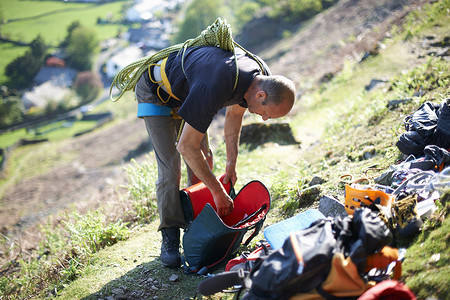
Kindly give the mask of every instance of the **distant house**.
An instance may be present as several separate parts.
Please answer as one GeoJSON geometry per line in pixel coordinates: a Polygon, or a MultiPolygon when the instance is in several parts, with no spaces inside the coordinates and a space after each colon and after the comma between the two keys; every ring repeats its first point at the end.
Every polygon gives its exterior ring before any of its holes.
{"type": "Polygon", "coordinates": [[[59,102],[72,96],[69,88],[58,85],[51,81],[48,81],[34,88],[30,91],[24,93],[22,97],[22,101],[25,108],[28,109],[32,107],[45,107],[50,101],[59,102]]]}
{"type": "Polygon", "coordinates": [[[164,11],[172,9],[186,1],[184,0],[136,0],[131,8],[127,10],[125,15],[125,19],[130,22],[144,22],[148,21],[153,18],[153,13],[156,11],[164,11]]]}
{"type": "Polygon", "coordinates": [[[135,3],[126,13],[126,20],[133,22],[144,22],[150,20],[153,16],[154,11],[163,7],[165,0],[140,0],[135,2],[135,3]]]}
{"type": "Polygon", "coordinates": [[[66,62],[62,59],[55,56],[49,56],[45,61],[45,66],[52,67],[58,67],[63,68],[66,66],[66,62]]]}
{"type": "Polygon", "coordinates": [[[136,46],[130,46],[117,53],[108,60],[106,64],[106,74],[108,78],[114,78],[119,71],[126,66],[135,61],[143,57],[142,51],[136,46]]]}
{"type": "Polygon", "coordinates": [[[36,85],[40,85],[46,82],[50,81],[54,83],[55,85],[63,87],[71,87],[77,75],[77,71],[71,68],[44,65],[39,71],[38,74],[34,77],[33,81],[36,85]]]}
{"type": "Polygon", "coordinates": [[[150,48],[159,50],[169,46],[169,35],[165,31],[163,27],[147,27],[143,26],[142,28],[131,28],[128,32],[128,40],[133,43],[135,43],[138,47],[143,48],[150,48]]]}
{"type": "Polygon", "coordinates": [[[51,56],[46,59],[43,67],[39,70],[38,74],[34,77],[33,82],[35,86],[32,90],[25,92],[22,97],[22,101],[26,109],[33,107],[45,107],[49,101],[53,101],[58,102],[70,97],[70,89],[76,77],[78,72],[74,69],[66,67],[65,61],[55,56],[51,56]]]}
{"type": "Polygon", "coordinates": [[[65,87],[70,87],[75,79],[77,72],[76,70],[70,68],[66,68],[66,62],[62,59],[58,57],[53,55],[46,58],[44,65],[39,71],[37,75],[34,77],[33,81],[35,85],[40,85],[51,80],[55,85],[65,87]]]}

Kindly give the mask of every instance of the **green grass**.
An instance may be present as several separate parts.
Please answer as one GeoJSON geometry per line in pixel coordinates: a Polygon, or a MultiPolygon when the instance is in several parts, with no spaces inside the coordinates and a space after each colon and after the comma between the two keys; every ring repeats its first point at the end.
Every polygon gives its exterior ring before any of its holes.
{"type": "Polygon", "coordinates": [[[450,279],[450,253],[448,250],[450,242],[450,219],[448,216],[450,205],[448,202],[450,193],[447,193],[447,203],[440,214],[435,214],[435,216],[440,216],[439,225],[435,226],[435,230],[431,230],[423,231],[416,239],[412,245],[408,248],[406,258],[403,265],[404,273],[406,284],[416,292],[419,299],[423,299],[428,297],[430,293],[447,297],[447,300],[450,292],[449,277],[450,279]]]}
{"type": "Polygon", "coordinates": [[[0,61],[0,85],[6,82],[7,82],[8,78],[4,73],[4,71],[7,65],[13,60],[17,57],[22,56],[25,52],[29,50],[29,47],[24,46],[24,47],[13,45],[14,44],[0,42],[0,53],[2,57],[0,61]]]}
{"type": "Polygon", "coordinates": [[[41,34],[47,44],[55,46],[61,42],[65,37],[67,33],[67,27],[74,21],[78,21],[83,25],[89,27],[95,27],[101,39],[105,39],[115,36],[119,28],[123,29],[123,25],[96,25],[97,18],[106,19],[110,14],[112,19],[118,20],[121,15],[122,6],[128,1],[118,1],[100,4],[90,3],[77,3],[57,1],[37,1],[1,0],[0,3],[6,23],[2,25],[2,34],[9,37],[14,40],[18,40],[24,42],[31,42],[37,35],[41,34]]]}
{"type": "MultiPolygon", "coordinates": [[[[2,35],[11,39],[11,40],[29,43],[40,34],[46,43],[51,47],[56,47],[67,36],[67,28],[73,21],[79,21],[83,26],[94,28],[100,41],[115,37],[119,31],[126,31],[127,27],[121,24],[108,24],[100,25],[96,24],[98,18],[104,19],[109,18],[116,21],[121,17],[123,6],[130,1],[124,0],[100,4],[90,3],[75,3],[59,1],[33,1],[11,0],[0,0],[0,11],[6,23],[1,26],[2,35]]],[[[1,42],[0,48],[2,59],[0,63],[0,84],[5,83],[4,69],[9,62],[23,54],[28,48],[1,42]]]]}
{"type": "Polygon", "coordinates": [[[4,149],[13,145],[20,139],[30,137],[29,133],[28,135],[25,128],[21,129],[20,129],[0,135],[0,148],[4,149]]]}
{"type": "Polygon", "coordinates": [[[133,233],[130,239],[115,246],[110,247],[93,256],[93,264],[85,268],[80,275],[80,278],[63,290],[60,294],[59,299],[97,299],[103,295],[111,295],[113,288],[122,288],[126,285],[128,290],[133,289],[144,291],[148,291],[152,285],[146,281],[151,278],[158,280],[155,285],[158,289],[155,293],[159,299],[180,299],[187,296],[192,297],[195,295],[195,290],[197,285],[202,279],[202,277],[186,275],[182,269],[172,270],[165,269],[160,267],[159,259],[160,235],[154,236],[157,229],[156,221],[151,224],[144,226],[133,233]],[[173,274],[177,275],[180,278],[175,282],[170,282],[169,277],[173,274]],[[152,234],[153,238],[149,238],[152,234]]]}
{"type": "Polygon", "coordinates": [[[34,140],[47,139],[54,142],[72,137],[77,133],[83,132],[93,128],[97,125],[97,121],[83,121],[80,120],[72,122],[64,121],[52,122],[34,129],[30,129],[28,133],[25,128],[2,134],[0,137],[0,148],[5,148],[14,145],[17,141],[21,139],[34,140]]]}
{"type": "Polygon", "coordinates": [[[94,109],[93,112],[104,112],[108,111],[112,112],[116,119],[123,119],[128,117],[131,115],[136,115],[137,109],[137,103],[134,96],[134,93],[130,92],[126,92],[119,101],[113,102],[109,100],[109,99],[103,102],[94,109]]]}
{"type": "MultiPolygon", "coordinates": [[[[78,120],[71,123],[64,121],[53,122],[46,125],[39,126],[36,130],[42,134],[35,135],[35,130],[31,129],[28,133],[24,128],[5,133],[0,136],[0,148],[4,148],[12,146],[20,139],[28,139],[32,140],[37,139],[47,139],[50,141],[57,141],[73,137],[75,134],[94,128],[98,123],[94,121],[84,121],[78,120]]],[[[107,100],[95,107],[90,113],[93,114],[111,112],[114,117],[112,124],[117,121],[123,120],[132,114],[136,112],[136,105],[132,93],[126,93],[121,100],[115,103],[107,100]]]]}
{"type": "MultiPolygon", "coordinates": [[[[19,147],[12,151],[8,159],[7,167],[5,171],[7,175],[0,179],[0,197],[8,187],[16,182],[40,173],[45,172],[48,168],[55,167],[55,162],[65,163],[75,157],[76,153],[66,152],[61,153],[57,150],[64,145],[67,140],[71,138],[76,134],[93,128],[97,126],[97,122],[93,121],[79,121],[72,122],[71,127],[63,127],[64,121],[52,123],[38,129],[41,133],[52,128],[55,129],[36,136],[32,131],[27,132],[25,128],[6,133],[0,135],[0,148],[4,149],[12,146],[21,139],[33,140],[38,139],[48,139],[48,141],[40,144],[19,147]]],[[[90,113],[94,114],[101,113],[110,112],[114,115],[114,120],[101,126],[106,128],[124,120],[136,112],[136,103],[132,93],[126,93],[121,100],[117,102],[105,101],[93,109],[90,113]]]]}
{"type": "Polygon", "coordinates": [[[8,175],[0,181],[0,197],[2,197],[3,192],[11,185],[17,182],[39,174],[45,173],[48,169],[56,167],[60,164],[64,164],[73,160],[76,156],[76,151],[60,151],[60,148],[67,142],[63,141],[49,143],[48,142],[39,144],[20,147],[14,150],[9,157],[6,169],[3,171],[8,175]]]}
{"type": "Polygon", "coordinates": [[[129,230],[121,220],[108,223],[102,211],[96,211],[82,215],[75,213],[68,214],[55,225],[50,224],[42,227],[42,232],[45,236],[40,245],[35,251],[39,254],[39,259],[28,259],[18,255],[13,261],[7,262],[13,270],[19,264],[21,276],[8,279],[6,276],[0,278],[0,297],[15,290],[15,293],[20,294],[20,298],[27,298],[38,295],[42,286],[48,286],[51,293],[57,294],[65,285],[78,277],[81,273],[80,269],[89,263],[93,255],[103,248],[114,244],[121,240],[127,239],[129,235],[129,230]],[[58,280],[49,281],[47,277],[41,274],[52,274],[53,279],[58,278],[58,280]]]}

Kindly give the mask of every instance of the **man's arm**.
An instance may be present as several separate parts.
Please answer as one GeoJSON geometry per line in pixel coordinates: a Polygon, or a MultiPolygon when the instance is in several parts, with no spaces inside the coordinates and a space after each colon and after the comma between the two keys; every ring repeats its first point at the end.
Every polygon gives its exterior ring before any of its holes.
{"type": "Polygon", "coordinates": [[[182,156],[193,172],[208,188],[212,193],[217,210],[217,213],[222,216],[227,215],[233,210],[233,202],[222,185],[218,180],[211,170],[203,153],[200,146],[202,140],[205,135],[195,129],[186,122],[185,123],[177,146],[177,150],[182,156]]]}
{"type": "Polygon", "coordinates": [[[238,153],[240,133],[241,131],[243,116],[247,108],[244,108],[239,105],[227,106],[224,128],[224,133],[227,153],[226,174],[224,179],[224,183],[228,183],[230,179],[233,185],[237,180],[236,166],[238,153]]]}

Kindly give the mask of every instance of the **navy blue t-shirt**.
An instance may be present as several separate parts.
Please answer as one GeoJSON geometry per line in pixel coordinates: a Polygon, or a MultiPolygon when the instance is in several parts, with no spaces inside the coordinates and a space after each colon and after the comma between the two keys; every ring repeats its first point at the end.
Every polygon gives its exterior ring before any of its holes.
{"type": "MultiPolygon", "coordinates": [[[[205,133],[215,115],[221,108],[236,104],[247,107],[244,95],[255,77],[259,74],[263,74],[258,63],[252,58],[245,54],[245,52],[237,48],[236,53],[239,71],[238,76],[238,83],[235,89],[234,88],[236,77],[236,69],[235,60],[233,52],[223,50],[217,47],[204,46],[187,48],[185,52],[175,52],[170,54],[166,66],[166,72],[173,94],[182,101],[178,113],[185,121],[198,131],[205,133]]],[[[260,60],[263,67],[265,75],[270,75],[270,71],[266,64],[260,60]]]]}

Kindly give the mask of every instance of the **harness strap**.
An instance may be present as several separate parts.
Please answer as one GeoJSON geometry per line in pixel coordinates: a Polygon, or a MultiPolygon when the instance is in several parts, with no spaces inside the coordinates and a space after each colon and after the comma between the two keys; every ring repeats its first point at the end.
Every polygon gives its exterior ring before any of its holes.
{"type": "MultiPolygon", "coordinates": [[[[149,76],[150,81],[154,83],[158,84],[157,95],[161,101],[165,104],[169,101],[171,97],[179,101],[181,100],[173,94],[170,83],[166,74],[165,69],[168,57],[166,57],[157,63],[153,63],[148,66],[149,76]],[[162,87],[169,95],[169,99],[163,100],[158,90],[162,87]],[[157,78],[157,75],[151,73],[151,66],[159,67],[160,78],[157,78]],[[156,78],[154,79],[152,78],[152,74],[156,78]]],[[[176,144],[178,144],[185,122],[183,118],[177,135],[176,144]]],[[[206,131],[205,136],[206,140],[206,144],[208,151],[211,151],[208,134],[206,131]]],[[[172,118],[177,119],[181,119],[177,112],[171,109],[172,118]]],[[[152,114],[155,115],[166,115],[167,113],[165,109],[164,112],[166,114],[152,114]]],[[[138,113],[138,117],[142,117],[142,113],[140,116],[138,113]]],[[[158,74],[158,70],[153,70],[157,72],[158,74]]]]}
{"type": "Polygon", "coordinates": [[[161,68],[160,68],[163,84],[166,88],[169,95],[179,101],[181,100],[175,96],[172,91],[171,88],[169,81],[166,74],[165,69],[168,57],[167,59],[167,57],[163,59],[161,63],[161,68]]]}
{"type": "Polygon", "coordinates": [[[146,116],[171,116],[172,114],[172,109],[168,107],[155,104],[151,103],[138,103],[137,116],[138,118],[142,118],[146,116]]]}
{"type": "Polygon", "coordinates": [[[172,98],[176,99],[176,100],[180,101],[180,99],[174,95],[171,89],[171,86],[166,74],[165,69],[167,61],[167,57],[157,62],[159,63],[153,63],[148,66],[149,77],[150,81],[156,84],[158,84],[157,93],[158,98],[165,104],[172,98]],[[169,95],[168,99],[163,99],[161,95],[160,94],[160,88],[163,88],[169,95]],[[151,72],[151,67],[155,67],[154,72],[156,73],[151,72]],[[152,77],[153,75],[155,78],[154,80],[152,77]]]}

